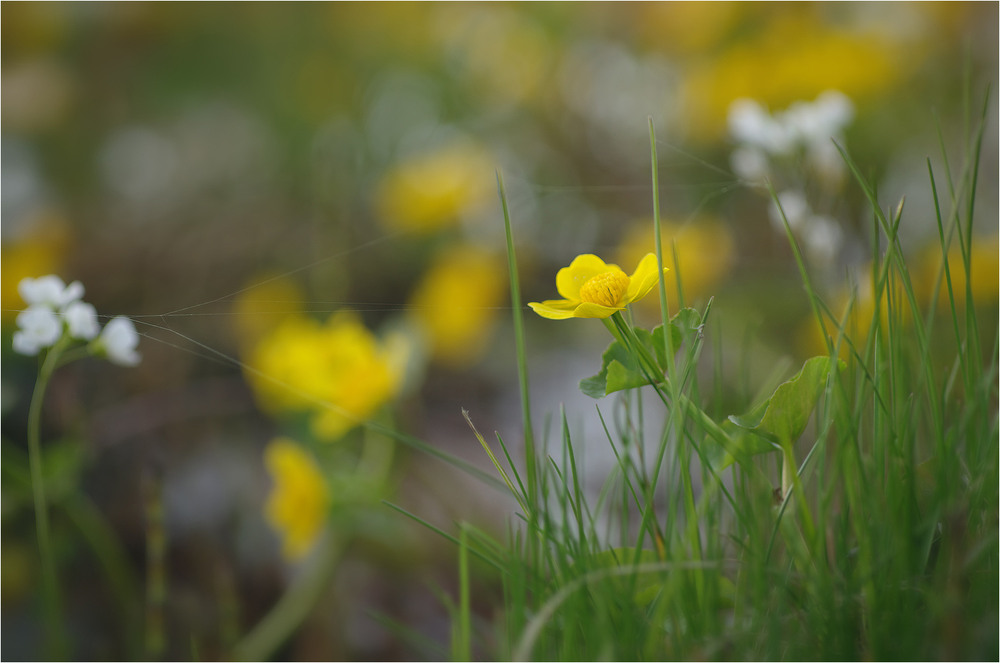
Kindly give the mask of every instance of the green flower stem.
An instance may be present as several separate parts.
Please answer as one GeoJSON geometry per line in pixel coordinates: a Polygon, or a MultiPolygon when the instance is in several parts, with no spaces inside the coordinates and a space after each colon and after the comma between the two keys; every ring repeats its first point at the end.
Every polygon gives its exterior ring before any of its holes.
{"type": "MultiPolygon", "coordinates": [[[[674,403],[683,408],[684,414],[697,420],[714,437],[719,436],[728,442],[728,437],[702,409],[676,389],[672,388],[673,398],[669,398],[663,391],[660,383],[663,382],[662,372],[648,350],[637,338],[634,331],[621,314],[617,312],[611,316],[612,323],[604,322],[610,331],[614,327],[613,334],[628,350],[633,355],[644,374],[668,408],[674,403]]],[[[688,536],[696,556],[701,560],[702,554],[701,543],[693,492],[690,481],[685,481],[684,492],[685,509],[688,516],[688,536]]],[[[685,451],[686,447],[682,447],[683,465],[687,467],[689,455],[685,451]]],[[[665,334],[670,334],[669,327],[665,327],[665,334]]]]}
{"type": "Polygon", "coordinates": [[[357,476],[366,478],[369,485],[381,487],[387,483],[391,471],[395,448],[394,440],[370,428],[364,428],[363,433],[362,449],[357,468],[357,476]]]}
{"type": "MultiPolygon", "coordinates": [[[[654,498],[652,494],[654,481],[650,482],[645,476],[643,482],[649,485],[642,488],[650,493],[645,495],[649,511],[643,514],[643,518],[640,524],[640,528],[644,527],[649,521],[653,523],[655,542],[660,559],[666,560],[666,541],[659,522],[655,515],[654,498]]],[[[619,321],[603,317],[602,321],[613,337],[634,355],[633,343],[627,340],[623,333],[619,321]]],[[[617,312],[614,316],[621,316],[617,312]]],[[[646,371],[647,377],[649,377],[648,371],[646,371]]]]}
{"type": "MultiPolygon", "coordinates": [[[[663,391],[662,386],[667,382],[662,375],[662,372],[646,348],[638,339],[632,329],[624,319],[619,311],[611,316],[613,324],[604,319],[605,325],[616,339],[624,345],[637,360],[640,368],[668,408],[671,400],[670,396],[663,391]]],[[[684,410],[686,415],[695,419],[713,439],[726,447],[730,441],[726,432],[699,407],[682,393],[676,393],[676,401],[684,410]]]]}
{"type": "MultiPolygon", "coordinates": [[[[616,312],[612,317],[623,336],[629,339],[628,347],[640,366],[647,379],[652,383],[668,408],[682,407],[685,415],[691,414],[700,421],[706,420],[714,423],[697,405],[682,395],[675,384],[668,381],[672,398],[668,399],[657,384],[661,380],[662,372],[647,348],[640,342],[632,328],[620,313],[616,312]]],[[[688,529],[687,535],[697,560],[702,560],[703,554],[692,485],[688,473],[690,454],[688,448],[683,443],[680,447],[681,465],[685,468],[683,486],[683,499],[688,529]]],[[[678,420],[679,409],[672,417],[676,422],[679,440],[683,430],[683,423],[678,420]]],[[[668,339],[667,355],[671,358],[669,369],[673,371],[672,348],[668,339]]],[[[699,594],[703,595],[703,580],[700,572],[696,576],[699,587],[699,594]]],[[[671,335],[670,329],[668,325],[664,329],[665,338],[671,335]]]]}
{"type": "Polygon", "coordinates": [[[29,408],[27,430],[29,460],[39,553],[42,569],[43,606],[46,635],[45,641],[51,659],[66,659],[67,648],[60,622],[60,594],[54,558],[51,546],[48,507],[42,463],[40,436],[42,406],[47,387],[65,348],[72,342],[66,334],[47,352],[41,365],[29,408]]]}
{"type": "Polygon", "coordinates": [[[76,347],[71,347],[61,352],[56,365],[55,369],[81,359],[94,356],[94,353],[91,351],[90,346],[74,346],[76,347]]]}
{"type": "Polygon", "coordinates": [[[789,506],[794,506],[801,515],[804,532],[807,540],[811,542],[815,540],[815,525],[808,505],[804,498],[800,500],[795,500],[795,493],[802,494],[804,489],[798,473],[798,467],[794,456],[793,443],[788,441],[782,441],[782,496],[790,501],[789,506]]]}
{"type": "Polygon", "coordinates": [[[318,545],[311,566],[303,571],[266,616],[234,648],[233,659],[245,661],[260,661],[269,660],[281,645],[308,616],[317,602],[328,587],[339,562],[342,548],[337,539],[328,533],[318,545]]]}

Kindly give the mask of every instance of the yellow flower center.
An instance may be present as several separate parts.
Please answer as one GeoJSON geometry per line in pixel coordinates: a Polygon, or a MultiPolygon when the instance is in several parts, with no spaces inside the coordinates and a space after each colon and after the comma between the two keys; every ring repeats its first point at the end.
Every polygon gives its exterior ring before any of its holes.
{"type": "Polygon", "coordinates": [[[618,307],[622,298],[629,286],[629,277],[621,271],[609,271],[594,276],[584,283],[580,290],[580,301],[593,303],[608,307],[618,307]]]}

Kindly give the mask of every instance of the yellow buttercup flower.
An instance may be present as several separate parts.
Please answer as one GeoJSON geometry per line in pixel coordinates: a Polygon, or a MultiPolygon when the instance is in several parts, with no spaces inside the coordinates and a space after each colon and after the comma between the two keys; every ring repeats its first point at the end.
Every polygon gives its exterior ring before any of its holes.
{"type": "Polygon", "coordinates": [[[685,74],[679,96],[686,127],[694,137],[705,140],[719,139],[725,130],[727,111],[733,101],[742,97],[753,98],[773,109],[786,107],[797,100],[812,99],[825,90],[835,88],[860,103],[904,80],[907,74],[924,62],[910,49],[905,49],[901,43],[880,35],[846,31],[833,26],[819,15],[814,5],[804,3],[776,13],[773,19],[760,21],[761,29],[747,31],[746,35],[729,43],[724,50],[713,57],[697,59],[685,74]]]}
{"type": "MultiPolygon", "coordinates": [[[[997,249],[1000,242],[998,235],[994,234],[990,236],[974,236],[971,245],[969,279],[969,290],[975,303],[979,305],[988,305],[997,301],[1000,290],[998,286],[1000,271],[1000,254],[997,249]]],[[[942,269],[942,249],[936,242],[920,252],[913,261],[914,287],[919,300],[929,302],[936,291],[938,308],[948,307],[947,281],[942,277],[939,283],[937,278],[942,269]]],[[[963,308],[966,304],[966,274],[958,241],[954,241],[948,253],[948,261],[952,290],[956,297],[956,305],[963,308]]]]}
{"type": "Polygon", "coordinates": [[[5,324],[12,324],[19,310],[27,305],[21,298],[17,285],[23,278],[37,275],[58,273],[62,271],[71,240],[65,220],[56,211],[42,211],[30,220],[31,233],[13,237],[5,236],[0,252],[0,270],[2,274],[0,281],[0,299],[6,304],[3,308],[2,319],[5,324]]]}
{"type": "Polygon", "coordinates": [[[412,315],[426,335],[435,359],[454,368],[466,367],[479,358],[485,349],[506,291],[502,263],[492,254],[472,246],[460,245],[451,248],[438,257],[412,295],[409,304],[412,315]]]}
{"type": "Polygon", "coordinates": [[[280,412],[305,412],[310,414],[313,432],[324,440],[336,440],[369,418],[383,405],[394,397],[400,387],[402,374],[399,358],[373,335],[354,314],[343,312],[333,315],[323,324],[299,314],[289,315],[271,332],[259,341],[250,354],[250,365],[254,369],[248,376],[260,402],[268,410],[280,412]]]}
{"type": "Polygon", "coordinates": [[[491,200],[492,162],[486,150],[475,143],[458,140],[434,151],[415,156],[398,164],[383,177],[376,190],[376,208],[381,221],[392,229],[421,233],[431,233],[458,225],[464,216],[482,209],[491,200]]]}
{"type": "Polygon", "coordinates": [[[596,255],[588,254],[577,256],[569,266],[558,271],[556,279],[557,290],[564,299],[529,303],[530,307],[540,316],[551,319],[584,318],[607,318],[631,303],[645,296],[658,282],[657,260],[655,254],[649,253],[642,258],[630,277],[616,265],[606,263],[596,255]]]}
{"type": "Polygon", "coordinates": [[[263,277],[256,283],[248,286],[235,299],[232,310],[234,330],[242,348],[250,349],[263,338],[274,331],[286,317],[301,314],[301,302],[305,300],[305,295],[293,280],[285,276],[263,277]]]}
{"type": "Polygon", "coordinates": [[[311,456],[292,440],[278,437],[267,446],[264,457],[266,467],[273,479],[274,485],[265,505],[264,511],[266,519],[282,537],[282,552],[285,557],[294,560],[300,559],[311,549],[323,527],[330,503],[330,496],[326,482],[319,468],[311,456]]]}

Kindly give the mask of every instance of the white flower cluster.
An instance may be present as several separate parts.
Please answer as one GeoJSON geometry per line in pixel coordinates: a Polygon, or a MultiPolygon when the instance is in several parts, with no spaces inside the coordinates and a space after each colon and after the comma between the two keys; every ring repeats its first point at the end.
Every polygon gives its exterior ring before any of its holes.
{"type": "Polygon", "coordinates": [[[784,111],[772,115],[757,101],[745,98],[734,101],[729,107],[728,122],[730,134],[738,145],[731,157],[731,165],[738,176],[752,182],[760,182],[771,174],[771,160],[804,154],[807,164],[823,179],[839,181],[843,173],[843,163],[832,139],[841,139],[843,130],[853,118],[854,109],[850,99],[840,92],[831,90],[823,93],[813,102],[796,102],[784,111]]]}
{"type": "Polygon", "coordinates": [[[769,218],[774,228],[780,233],[785,233],[782,214],[793,232],[801,238],[811,258],[825,265],[830,265],[843,243],[843,232],[839,223],[829,216],[813,213],[803,193],[795,189],[788,189],[778,194],[778,203],[772,201],[769,208],[769,218]]]}
{"type": "Polygon", "coordinates": [[[66,334],[73,339],[90,343],[90,349],[94,354],[105,356],[114,363],[126,366],[134,366],[142,359],[136,349],[140,339],[131,320],[123,316],[115,317],[101,330],[95,308],[81,299],[84,293],[84,286],[77,280],[67,286],[58,276],[49,275],[38,278],[24,278],[18,285],[18,291],[28,307],[19,313],[17,320],[18,329],[13,336],[13,349],[18,353],[31,356],[54,345],[66,334]]]}
{"type": "Polygon", "coordinates": [[[851,100],[838,91],[826,91],[813,102],[796,102],[784,111],[771,115],[759,102],[749,99],[738,99],[730,105],[728,117],[729,132],[736,144],[730,160],[733,170],[743,180],[758,184],[769,178],[778,192],[779,205],[772,201],[769,211],[770,220],[777,231],[784,233],[783,215],[790,228],[803,240],[807,251],[813,259],[825,264],[831,263],[843,243],[843,230],[833,218],[814,212],[806,197],[805,176],[814,175],[820,186],[829,191],[836,190],[843,180],[845,168],[842,158],[833,141],[842,142],[844,129],[853,118],[854,110],[851,100]]]}

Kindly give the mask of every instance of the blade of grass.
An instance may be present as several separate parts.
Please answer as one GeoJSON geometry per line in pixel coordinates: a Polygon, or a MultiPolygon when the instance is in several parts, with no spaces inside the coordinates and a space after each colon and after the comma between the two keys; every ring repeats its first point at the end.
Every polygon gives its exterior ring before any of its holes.
{"type": "Polygon", "coordinates": [[[463,525],[459,529],[458,563],[459,567],[459,600],[457,625],[453,637],[452,656],[455,661],[472,661],[471,650],[471,629],[470,584],[468,562],[469,549],[467,531],[463,525]]]}
{"type": "Polygon", "coordinates": [[[530,509],[527,514],[530,524],[534,525],[535,511],[538,506],[538,475],[536,465],[537,459],[532,425],[523,318],[523,310],[521,298],[515,248],[512,235],[510,217],[502,172],[497,170],[497,184],[503,212],[507,249],[508,266],[510,282],[512,313],[522,409],[522,418],[525,452],[525,468],[528,492],[527,499],[530,509]]]}
{"type": "Polygon", "coordinates": [[[502,480],[512,495],[517,501],[527,516],[530,513],[528,504],[525,501],[525,496],[516,489],[503,468],[500,464],[490,448],[471,420],[468,411],[462,409],[462,415],[472,430],[475,436],[487,454],[502,480]]]}

